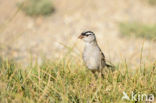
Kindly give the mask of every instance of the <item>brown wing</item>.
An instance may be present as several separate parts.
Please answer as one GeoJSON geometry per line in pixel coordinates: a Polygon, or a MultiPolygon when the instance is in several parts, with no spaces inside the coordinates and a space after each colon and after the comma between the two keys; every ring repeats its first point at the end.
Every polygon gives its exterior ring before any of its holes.
{"type": "Polygon", "coordinates": [[[101,68],[104,68],[105,66],[109,68],[113,68],[115,67],[106,63],[105,57],[102,51],[100,49],[101,55],[101,68]]]}
{"type": "Polygon", "coordinates": [[[101,68],[104,68],[106,66],[106,62],[105,57],[102,51],[100,49],[101,57],[101,68]]]}

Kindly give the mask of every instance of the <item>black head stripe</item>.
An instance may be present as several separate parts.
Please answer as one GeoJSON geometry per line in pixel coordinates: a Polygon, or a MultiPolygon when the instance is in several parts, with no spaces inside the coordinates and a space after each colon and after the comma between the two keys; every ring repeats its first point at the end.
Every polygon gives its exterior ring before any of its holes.
{"type": "Polygon", "coordinates": [[[86,35],[85,32],[82,32],[81,35],[85,36],[86,35]]]}
{"type": "Polygon", "coordinates": [[[85,31],[87,32],[83,32],[80,34],[84,36],[95,35],[92,31],[85,31]]]}

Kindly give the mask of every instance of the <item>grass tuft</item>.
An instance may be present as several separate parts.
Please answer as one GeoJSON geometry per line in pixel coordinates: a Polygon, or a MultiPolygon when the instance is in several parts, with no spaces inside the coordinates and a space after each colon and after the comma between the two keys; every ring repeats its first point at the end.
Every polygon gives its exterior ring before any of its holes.
{"type": "Polygon", "coordinates": [[[156,4],[156,0],[146,0],[150,5],[155,6],[156,4]]]}
{"type": "Polygon", "coordinates": [[[148,39],[152,39],[155,40],[156,38],[156,25],[149,25],[136,22],[123,22],[122,24],[121,22],[119,26],[121,34],[125,36],[129,36],[140,37],[148,39]]]}
{"type": "Polygon", "coordinates": [[[123,95],[124,90],[129,96],[133,90],[136,93],[140,93],[152,94],[156,97],[156,70],[153,64],[141,69],[137,68],[133,71],[129,69],[125,65],[120,64],[114,72],[110,71],[106,71],[104,74],[104,78],[100,78],[96,79],[93,74],[82,65],[72,61],[65,59],[61,59],[55,62],[51,61],[46,61],[40,66],[36,64],[34,65],[30,65],[25,68],[20,65],[13,63],[9,61],[1,60],[0,71],[0,103],[9,102],[25,102],[32,103],[37,102],[42,103],[65,102],[72,103],[70,102],[76,103],[99,102],[105,103],[116,102],[116,103],[123,102],[133,102],[131,101],[125,101],[121,99],[123,95]]]}
{"type": "Polygon", "coordinates": [[[52,14],[54,11],[55,10],[53,5],[51,1],[49,0],[27,0],[23,2],[18,4],[18,7],[24,12],[28,15],[31,16],[42,16],[40,15],[45,16],[52,14]]]}

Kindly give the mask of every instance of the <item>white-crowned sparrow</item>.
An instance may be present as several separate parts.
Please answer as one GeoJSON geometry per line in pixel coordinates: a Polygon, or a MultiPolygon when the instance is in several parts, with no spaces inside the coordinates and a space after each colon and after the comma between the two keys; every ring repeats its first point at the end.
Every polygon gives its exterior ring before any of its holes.
{"type": "Polygon", "coordinates": [[[105,60],[105,57],[98,45],[97,43],[95,34],[91,31],[85,31],[84,33],[83,31],[79,37],[79,39],[82,39],[85,43],[85,47],[83,53],[83,60],[88,69],[92,71],[93,72],[100,71],[105,67],[114,67],[112,66],[107,64],[105,60]]]}

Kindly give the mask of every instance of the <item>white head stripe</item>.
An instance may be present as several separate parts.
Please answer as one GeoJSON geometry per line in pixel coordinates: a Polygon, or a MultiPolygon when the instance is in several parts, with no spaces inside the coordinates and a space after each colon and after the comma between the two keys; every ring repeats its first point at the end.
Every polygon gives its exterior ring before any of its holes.
{"type": "Polygon", "coordinates": [[[88,34],[89,35],[90,34],[94,34],[90,32],[85,33],[88,34]]]}

